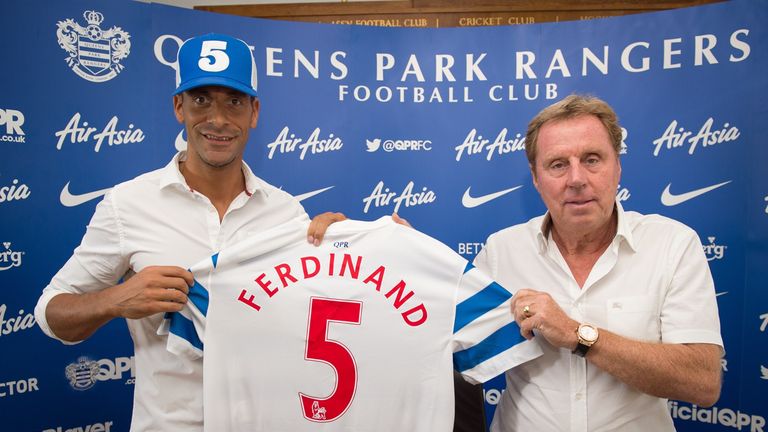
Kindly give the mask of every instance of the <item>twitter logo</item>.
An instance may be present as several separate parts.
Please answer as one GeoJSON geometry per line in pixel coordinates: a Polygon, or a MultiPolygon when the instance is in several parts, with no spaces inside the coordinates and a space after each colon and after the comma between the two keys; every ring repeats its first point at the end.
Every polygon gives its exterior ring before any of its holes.
{"type": "Polygon", "coordinates": [[[367,152],[374,152],[378,150],[381,145],[381,139],[379,138],[375,138],[377,139],[371,140],[366,139],[367,152]]]}

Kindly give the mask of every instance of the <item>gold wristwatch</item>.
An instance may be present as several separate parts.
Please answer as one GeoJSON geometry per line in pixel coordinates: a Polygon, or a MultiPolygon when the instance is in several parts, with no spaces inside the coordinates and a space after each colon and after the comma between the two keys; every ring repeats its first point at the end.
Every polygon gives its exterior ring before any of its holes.
{"type": "Polygon", "coordinates": [[[599,334],[598,330],[594,325],[583,323],[578,326],[576,331],[578,342],[577,347],[571,352],[581,357],[585,356],[592,345],[598,340],[599,334]]]}

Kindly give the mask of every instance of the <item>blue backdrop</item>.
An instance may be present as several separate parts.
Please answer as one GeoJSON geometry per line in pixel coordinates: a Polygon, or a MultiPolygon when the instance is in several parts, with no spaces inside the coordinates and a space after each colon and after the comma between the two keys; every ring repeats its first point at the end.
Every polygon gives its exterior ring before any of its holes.
{"type": "MultiPolygon", "coordinates": [[[[82,345],[66,346],[47,338],[36,328],[32,312],[40,292],[78,244],[99,197],[112,185],[163,165],[186,143],[172,111],[176,50],[181,39],[212,31],[235,35],[255,47],[262,112],[245,157],[258,176],[300,197],[311,215],[332,209],[360,219],[372,219],[395,211],[471,260],[489,234],[545,211],[531,182],[521,140],[529,119],[543,107],[575,91],[597,94],[616,108],[625,131],[622,179],[618,195],[626,209],[663,214],[685,222],[699,233],[715,278],[725,346],[723,394],[714,408],[703,409],[672,401],[669,407],[680,431],[764,431],[768,414],[768,207],[767,145],[768,0],[744,0],[686,9],[590,21],[487,28],[424,29],[378,28],[254,20],[129,1],[44,0],[5,0],[0,20],[3,58],[0,75],[0,430],[6,431],[128,430],[133,386],[132,345],[123,321],[111,323],[82,345]]],[[[486,387],[486,400],[492,410],[503,384],[498,380],[486,387]]]]}

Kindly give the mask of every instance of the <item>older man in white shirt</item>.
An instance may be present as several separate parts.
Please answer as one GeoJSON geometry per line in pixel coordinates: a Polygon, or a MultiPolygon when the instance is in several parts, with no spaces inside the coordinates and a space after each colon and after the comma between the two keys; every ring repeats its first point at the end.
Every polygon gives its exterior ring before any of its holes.
{"type": "Polygon", "coordinates": [[[526,138],[526,149],[534,184],[549,211],[545,215],[492,234],[474,264],[516,294],[511,307],[524,336],[538,341],[545,355],[506,373],[507,387],[492,424],[491,431],[675,431],[667,406],[667,398],[687,401],[706,407],[718,400],[721,384],[720,359],[723,352],[714,284],[697,234],[687,226],[663,216],[625,212],[615,198],[621,172],[619,157],[621,131],[612,108],[597,98],[573,95],[543,110],[531,121],[526,138]]]}

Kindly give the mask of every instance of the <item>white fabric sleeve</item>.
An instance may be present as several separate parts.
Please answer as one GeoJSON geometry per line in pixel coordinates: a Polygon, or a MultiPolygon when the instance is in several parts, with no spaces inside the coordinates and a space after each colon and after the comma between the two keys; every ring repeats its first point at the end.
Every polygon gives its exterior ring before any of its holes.
{"type": "Polygon", "coordinates": [[[661,323],[662,343],[709,343],[723,346],[720,328],[718,309],[713,279],[699,239],[694,230],[687,228],[679,234],[686,237],[683,241],[675,243],[680,245],[680,250],[673,251],[670,262],[672,275],[670,285],[661,308],[660,317],[661,323]]]}
{"type": "Polygon", "coordinates": [[[493,236],[489,236],[480,252],[475,257],[472,264],[482,272],[494,278],[498,277],[497,276],[495,265],[493,262],[493,236]]]}
{"type": "Polygon", "coordinates": [[[458,288],[454,330],[454,367],[469,381],[475,383],[484,382],[518,365],[538,357],[543,353],[538,345],[525,340],[520,334],[520,330],[513,318],[509,306],[512,293],[473,266],[468,264],[458,288]]]}
{"type": "Polygon", "coordinates": [[[46,311],[48,304],[53,297],[63,293],[79,294],[101,290],[116,284],[128,269],[128,261],[123,252],[124,238],[117,215],[111,191],[97,206],[80,245],[74,250],[73,254],[44,289],[35,308],[35,317],[36,321],[45,334],[66,344],[79,343],[62,340],[53,333],[46,319],[46,311]]]}

